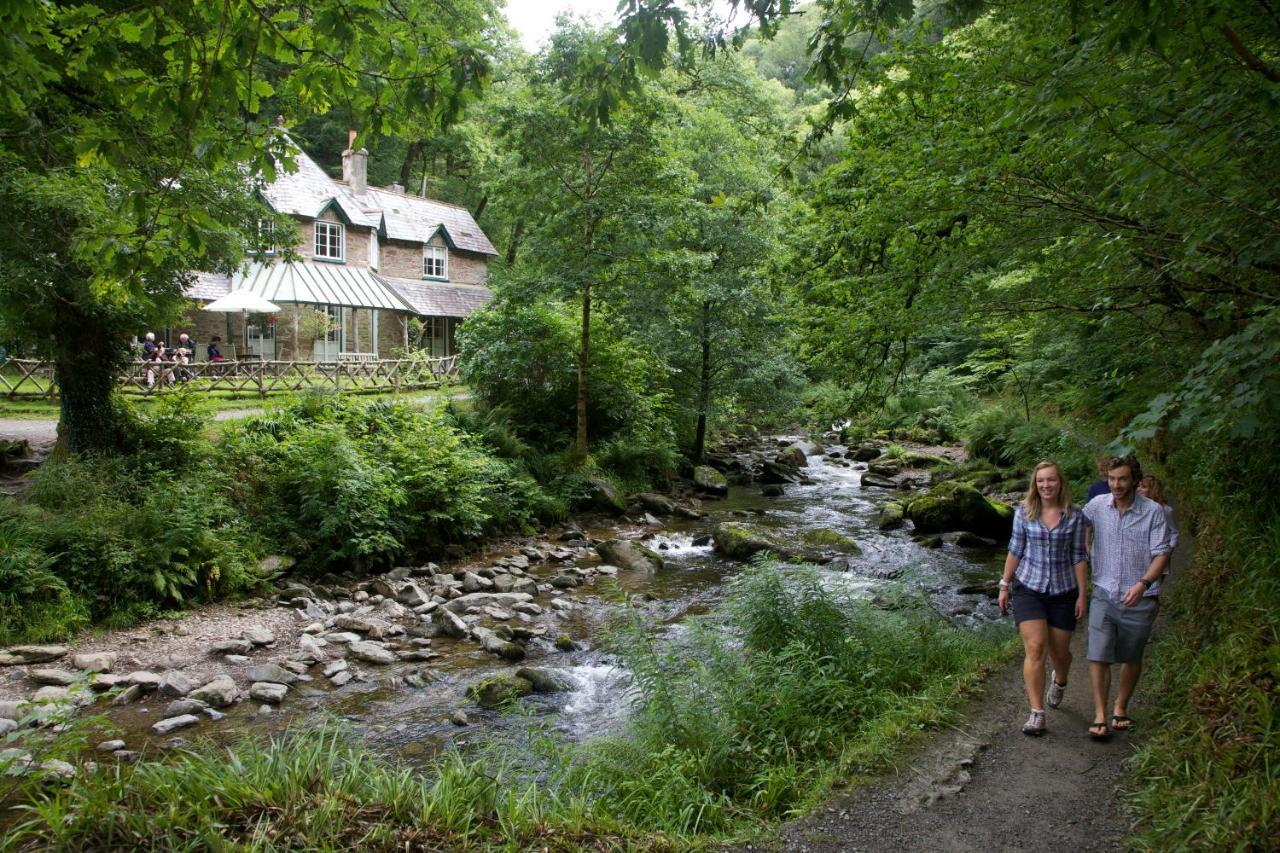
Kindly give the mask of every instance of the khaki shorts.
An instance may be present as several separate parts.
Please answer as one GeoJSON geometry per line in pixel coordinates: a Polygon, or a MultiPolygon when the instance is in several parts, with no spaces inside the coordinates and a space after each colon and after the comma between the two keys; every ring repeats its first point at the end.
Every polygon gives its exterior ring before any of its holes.
{"type": "Polygon", "coordinates": [[[1121,603],[1113,602],[1105,590],[1095,587],[1091,596],[1089,617],[1088,644],[1087,660],[1103,663],[1136,663],[1141,662],[1145,644],[1149,638],[1159,607],[1157,596],[1145,597],[1133,607],[1127,607],[1121,603]]]}

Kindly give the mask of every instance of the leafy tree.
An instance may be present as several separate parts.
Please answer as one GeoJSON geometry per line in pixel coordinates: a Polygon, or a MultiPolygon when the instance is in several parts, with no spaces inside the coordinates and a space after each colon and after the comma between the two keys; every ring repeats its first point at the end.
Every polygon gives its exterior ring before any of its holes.
{"type": "Polygon", "coordinates": [[[496,7],[488,0],[452,3],[447,10],[424,0],[389,5],[379,0],[321,0],[302,9],[245,2],[47,3],[28,0],[0,8],[0,64],[9,76],[0,105],[0,196],[10,213],[10,225],[0,235],[0,318],[5,336],[54,359],[61,393],[63,439],[73,451],[115,448],[122,443],[121,424],[110,401],[115,369],[126,356],[123,340],[142,325],[176,317],[186,276],[193,269],[228,270],[238,261],[263,210],[254,201],[254,180],[269,179],[282,163],[288,169],[289,145],[273,120],[277,111],[290,121],[342,104],[376,134],[413,115],[448,124],[482,83],[488,71],[481,36],[496,7]]]}

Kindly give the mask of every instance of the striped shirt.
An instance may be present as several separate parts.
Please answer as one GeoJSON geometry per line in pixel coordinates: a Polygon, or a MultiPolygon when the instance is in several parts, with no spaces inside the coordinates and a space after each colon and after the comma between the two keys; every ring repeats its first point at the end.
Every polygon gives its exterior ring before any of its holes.
{"type": "MultiPolygon", "coordinates": [[[[1156,556],[1170,552],[1169,531],[1163,505],[1135,493],[1133,504],[1122,514],[1114,507],[1114,496],[1109,494],[1093,498],[1082,510],[1093,529],[1092,578],[1094,585],[1106,591],[1113,601],[1120,601],[1128,590],[1143,577],[1156,556]]],[[[1158,580],[1144,594],[1145,598],[1159,595],[1161,584],[1158,580]]]]}
{"type": "Polygon", "coordinates": [[[1077,588],[1078,584],[1072,567],[1087,559],[1085,536],[1087,523],[1080,510],[1074,510],[1068,515],[1063,515],[1056,527],[1049,530],[1040,519],[1028,520],[1025,515],[1025,506],[1019,506],[1016,511],[1008,551],[1019,560],[1015,576],[1026,587],[1041,593],[1053,595],[1065,593],[1077,588]]]}

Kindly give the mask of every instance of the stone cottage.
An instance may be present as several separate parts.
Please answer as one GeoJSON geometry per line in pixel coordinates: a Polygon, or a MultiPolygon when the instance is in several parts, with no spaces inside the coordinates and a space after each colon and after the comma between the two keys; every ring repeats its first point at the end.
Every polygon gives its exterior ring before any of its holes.
{"type": "Polygon", "coordinates": [[[297,171],[281,175],[263,191],[264,200],[276,211],[296,220],[299,261],[284,263],[272,249],[249,260],[233,275],[196,273],[185,294],[203,305],[234,290],[249,289],[282,307],[280,314],[265,316],[226,315],[196,310],[187,325],[198,345],[197,359],[204,359],[204,345],[216,334],[224,340],[224,356],[239,355],[247,328],[250,353],[269,360],[330,361],[347,352],[390,358],[420,345],[434,356],[453,356],[458,324],[492,298],[486,285],[488,260],[497,252],[466,208],[406,193],[398,184],[383,188],[367,185],[368,151],[349,148],[343,152],[343,180],[331,179],[304,151],[296,150],[297,171]]]}

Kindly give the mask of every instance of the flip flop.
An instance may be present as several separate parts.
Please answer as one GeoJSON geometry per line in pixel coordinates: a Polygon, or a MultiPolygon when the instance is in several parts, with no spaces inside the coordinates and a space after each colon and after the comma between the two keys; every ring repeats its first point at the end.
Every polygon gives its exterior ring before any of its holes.
{"type": "Polygon", "coordinates": [[[1110,725],[1113,730],[1123,732],[1127,731],[1133,728],[1135,724],[1134,720],[1127,716],[1121,715],[1112,715],[1110,725]]]}
{"type": "Polygon", "coordinates": [[[1092,722],[1087,730],[1088,735],[1095,741],[1107,741],[1111,736],[1111,730],[1109,729],[1105,720],[1092,722]],[[1103,730],[1100,732],[1095,732],[1099,728],[1103,730]]]}

